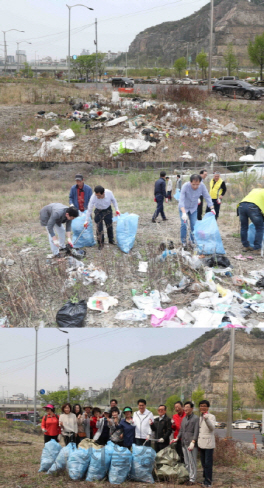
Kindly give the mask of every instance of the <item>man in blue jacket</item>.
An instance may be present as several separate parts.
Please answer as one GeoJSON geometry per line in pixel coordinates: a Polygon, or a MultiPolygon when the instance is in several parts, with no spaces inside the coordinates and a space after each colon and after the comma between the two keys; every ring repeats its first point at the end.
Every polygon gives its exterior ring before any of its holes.
{"type": "Polygon", "coordinates": [[[89,201],[93,192],[92,191],[91,187],[85,184],[84,185],[83,177],[80,173],[75,176],[76,185],[72,185],[69,196],[69,201],[70,205],[72,205],[80,211],[83,212],[87,210],[89,201]]]}
{"type": "Polygon", "coordinates": [[[161,170],[160,174],[160,178],[155,182],[154,193],[154,201],[157,202],[157,207],[154,213],[152,218],[152,222],[155,223],[157,218],[160,212],[163,221],[169,220],[165,217],[163,206],[164,197],[168,202],[168,200],[166,197],[166,172],[161,170]]]}

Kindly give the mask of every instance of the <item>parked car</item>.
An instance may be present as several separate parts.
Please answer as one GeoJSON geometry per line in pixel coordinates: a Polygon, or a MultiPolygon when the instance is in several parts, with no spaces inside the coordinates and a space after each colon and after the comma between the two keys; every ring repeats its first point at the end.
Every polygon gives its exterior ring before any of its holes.
{"type": "Polygon", "coordinates": [[[226,423],[224,422],[220,422],[216,421],[215,424],[215,428],[224,428],[226,427],[226,423]]]}
{"type": "Polygon", "coordinates": [[[218,80],[224,80],[228,81],[233,80],[239,80],[238,76],[222,76],[224,77],[219,77],[218,80]]]}
{"type": "Polygon", "coordinates": [[[247,169],[247,173],[254,173],[258,175],[259,176],[263,176],[264,174],[264,163],[256,164],[252,166],[247,169]]]}
{"type": "Polygon", "coordinates": [[[180,81],[180,84],[197,84],[199,83],[195,80],[190,79],[189,77],[184,77],[186,78],[182,78],[180,81]]]}
{"type": "Polygon", "coordinates": [[[167,78],[166,79],[162,79],[160,80],[160,84],[173,84],[173,81],[171,79],[167,78]]]}
{"type": "Polygon", "coordinates": [[[115,87],[133,87],[134,85],[134,80],[126,77],[113,77],[112,80],[112,86],[115,87]]]}
{"type": "Polygon", "coordinates": [[[242,420],[238,420],[232,423],[232,427],[235,429],[241,429],[239,428],[248,429],[258,429],[259,427],[258,423],[254,421],[242,420]]]}
{"type": "Polygon", "coordinates": [[[246,82],[238,80],[218,80],[212,87],[212,91],[219,95],[226,96],[234,96],[234,94],[243,97],[248,100],[253,99],[257,99],[261,98],[262,94],[262,90],[253,86],[246,82]]]}

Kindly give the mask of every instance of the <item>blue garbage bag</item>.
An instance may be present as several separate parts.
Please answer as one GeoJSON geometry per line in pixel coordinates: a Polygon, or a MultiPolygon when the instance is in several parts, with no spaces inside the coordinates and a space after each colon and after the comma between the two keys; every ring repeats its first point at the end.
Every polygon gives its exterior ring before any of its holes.
{"type": "Polygon", "coordinates": [[[194,239],[199,253],[207,255],[210,254],[225,254],[225,252],[220,234],[218,227],[217,222],[213,213],[207,212],[201,221],[197,220],[194,227],[194,239]]]}
{"type": "Polygon", "coordinates": [[[77,448],[76,449],[76,444],[71,442],[66,446],[61,449],[59,453],[54,462],[48,471],[48,474],[52,474],[59,471],[66,469],[68,459],[72,452],[74,452],[77,448]]]}
{"type": "Polygon", "coordinates": [[[109,472],[108,476],[110,484],[120,484],[124,482],[127,478],[130,472],[132,463],[132,454],[128,448],[116,445],[112,454],[111,463],[109,472]]]}
{"type": "Polygon", "coordinates": [[[95,245],[95,241],[93,233],[93,229],[92,220],[91,217],[88,222],[89,222],[88,228],[84,230],[83,234],[82,235],[79,239],[75,246],[75,244],[74,243],[84,228],[84,224],[86,220],[86,215],[85,213],[80,216],[72,220],[71,227],[73,233],[72,240],[73,244],[75,248],[90,247],[94,246],[95,245]]]}
{"type": "Polygon", "coordinates": [[[180,199],[180,189],[178,189],[180,188],[176,189],[176,191],[174,195],[174,199],[177,201],[181,200],[180,199]]]}
{"type": "Polygon", "coordinates": [[[102,480],[106,475],[109,469],[111,461],[112,453],[113,451],[111,445],[110,447],[106,445],[101,449],[96,449],[92,448],[91,458],[86,479],[86,481],[90,481],[90,482],[102,480]]]}
{"type": "Polygon", "coordinates": [[[128,253],[132,249],[134,244],[137,231],[138,223],[139,216],[135,214],[131,214],[127,213],[122,214],[118,217],[114,217],[113,221],[117,221],[116,234],[117,244],[121,251],[128,253]]]}
{"type": "Polygon", "coordinates": [[[83,478],[86,473],[87,470],[89,465],[92,453],[92,448],[86,449],[80,447],[70,454],[67,467],[68,467],[68,471],[69,475],[72,480],[79,480],[83,478]]]}
{"type": "Polygon", "coordinates": [[[39,472],[47,472],[54,462],[62,448],[60,444],[52,438],[49,442],[45,443],[43,450],[42,449],[41,462],[39,472]]]}
{"type": "MultiPolygon", "coordinates": [[[[252,222],[249,224],[247,237],[249,242],[250,247],[254,247],[254,243],[256,231],[255,226],[252,222]]],[[[263,241],[264,239],[264,232],[263,234],[263,241]]]]}
{"type": "Polygon", "coordinates": [[[143,446],[138,446],[134,444],[132,446],[132,465],[130,475],[131,479],[137,481],[151,483],[155,483],[152,475],[156,454],[156,452],[151,447],[143,446]]]}

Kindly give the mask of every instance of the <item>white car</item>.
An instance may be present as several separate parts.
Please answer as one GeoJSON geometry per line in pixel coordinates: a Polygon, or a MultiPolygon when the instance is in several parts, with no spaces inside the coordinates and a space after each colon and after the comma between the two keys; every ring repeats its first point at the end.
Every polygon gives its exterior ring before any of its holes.
{"type": "Polygon", "coordinates": [[[162,79],[161,81],[160,79],[160,84],[173,84],[173,81],[170,79],[162,79]]]}
{"type": "Polygon", "coordinates": [[[262,164],[256,164],[247,169],[247,173],[254,173],[260,176],[264,176],[264,163],[260,163],[262,164]]]}
{"type": "Polygon", "coordinates": [[[186,78],[182,78],[180,81],[181,84],[189,84],[194,85],[192,84],[198,85],[198,81],[197,80],[193,80],[187,77],[186,78]]]}
{"type": "Polygon", "coordinates": [[[257,429],[259,428],[258,423],[254,421],[242,420],[238,420],[232,423],[232,427],[235,429],[241,429],[239,428],[248,429],[257,429]]]}

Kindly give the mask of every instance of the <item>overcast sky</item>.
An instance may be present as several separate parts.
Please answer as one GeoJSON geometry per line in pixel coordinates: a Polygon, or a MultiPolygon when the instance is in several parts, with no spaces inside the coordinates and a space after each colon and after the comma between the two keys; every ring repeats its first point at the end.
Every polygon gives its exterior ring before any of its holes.
{"type": "MultiPolygon", "coordinates": [[[[82,0],[81,3],[94,9],[93,11],[80,7],[71,8],[71,55],[80,53],[84,47],[94,53],[94,22],[96,17],[98,21],[98,49],[102,52],[113,51],[111,52],[126,51],[137,34],[147,28],[163,22],[180,20],[196,11],[209,2],[205,0],[144,0],[134,0],[130,2],[122,0],[82,0]]],[[[41,58],[48,55],[58,59],[66,57],[68,50],[68,23],[69,11],[66,5],[66,0],[13,0],[9,2],[0,0],[0,31],[6,31],[13,29],[24,30],[25,34],[14,31],[6,32],[7,48],[7,55],[15,55],[16,41],[28,40],[32,45],[21,43],[19,49],[26,50],[28,60],[34,59],[35,54],[41,58]]],[[[80,2],[67,0],[68,5],[74,5],[80,2]]],[[[0,44],[4,43],[2,32],[0,44]]],[[[1,44],[0,49],[4,49],[1,44]]],[[[4,51],[0,51],[1,56],[4,51]]]]}
{"type": "MultiPolygon", "coordinates": [[[[152,355],[158,355],[170,353],[186,346],[209,329],[123,329],[68,329],[68,334],[49,328],[51,329],[40,329],[38,333],[38,382],[37,389],[52,390],[57,390],[59,386],[68,384],[65,372],[67,365],[67,356],[66,345],[68,337],[70,341],[70,369],[71,387],[78,386],[85,388],[92,387],[96,389],[109,386],[125,366],[140,359],[144,359],[152,355]],[[62,349],[57,351],[57,347],[62,349]]],[[[0,397],[2,397],[3,389],[8,396],[20,392],[32,397],[34,388],[35,329],[0,329],[0,397]]]]}

